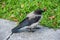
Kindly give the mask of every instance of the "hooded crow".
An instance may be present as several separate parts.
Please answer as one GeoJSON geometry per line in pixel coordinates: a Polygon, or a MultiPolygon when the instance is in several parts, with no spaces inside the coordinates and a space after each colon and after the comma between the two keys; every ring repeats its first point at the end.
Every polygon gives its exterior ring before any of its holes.
{"type": "MultiPolygon", "coordinates": [[[[12,29],[12,33],[17,33],[19,29],[23,28],[34,28],[38,26],[36,25],[38,25],[40,20],[42,16],[42,14],[44,11],[45,10],[38,9],[28,14],[25,19],[21,22],[14,28],[12,29]]],[[[30,30],[31,30],[32,29],[30,29],[30,30]]]]}
{"type": "Polygon", "coordinates": [[[12,29],[12,32],[6,40],[9,40],[10,36],[14,33],[18,33],[20,30],[19,29],[23,28],[27,28],[31,31],[29,32],[35,32],[31,29],[35,28],[39,28],[36,26],[38,25],[40,20],[41,20],[42,16],[42,14],[45,10],[38,9],[28,14],[25,19],[16,26],[16,27],[12,29]]]}

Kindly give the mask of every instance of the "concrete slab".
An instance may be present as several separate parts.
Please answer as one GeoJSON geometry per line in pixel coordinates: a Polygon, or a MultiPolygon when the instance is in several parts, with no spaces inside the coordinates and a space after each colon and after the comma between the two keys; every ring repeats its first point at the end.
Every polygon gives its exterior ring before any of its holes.
{"type": "MultiPolygon", "coordinates": [[[[60,40],[60,29],[56,30],[56,31],[52,29],[46,28],[48,27],[42,27],[41,25],[41,29],[38,30],[32,33],[33,32],[24,31],[26,32],[14,33],[14,34],[10,36],[9,40],[60,40]]],[[[6,39],[11,33],[11,29],[15,27],[17,24],[16,22],[8,21],[9,20],[0,19],[0,40],[6,40],[6,39]]]]}
{"type": "MultiPolygon", "coordinates": [[[[31,32],[26,32],[16,33],[11,36],[9,40],[60,40],[60,33],[57,31],[52,30],[54,29],[47,29],[43,28],[33,33],[31,32]]],[[[59,31],[60,31],[60,30],[59,29],[59,31]]]]}
{"type": "Polygon", "coordinates": [[[8,21],[9,20],[0,19],[0,40],[6,40],[6,39],[9,35],[11,33],[11,29],[15,27],[17,25],[16,22],[8,21]]]}

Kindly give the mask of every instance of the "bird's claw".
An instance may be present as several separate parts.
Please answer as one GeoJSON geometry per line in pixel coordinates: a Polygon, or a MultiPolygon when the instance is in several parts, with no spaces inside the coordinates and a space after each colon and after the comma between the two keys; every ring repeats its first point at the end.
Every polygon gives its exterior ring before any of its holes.
{"type": "Polygon", "coordinates": [[[39,27],[35,27],[33,28],[27,28],[29,32],[34,32],[38,29],[42,29],[39,27]]]}

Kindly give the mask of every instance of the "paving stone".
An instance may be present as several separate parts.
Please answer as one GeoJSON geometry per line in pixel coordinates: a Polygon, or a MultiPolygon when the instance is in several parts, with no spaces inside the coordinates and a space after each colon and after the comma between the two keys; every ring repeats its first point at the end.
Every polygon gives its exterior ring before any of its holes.
{"type": "MultiPolygon", "coordinates": [[[[60,40],[60,29],[55,30],[53,29],[48,29],[50,28],[40,26],[41,28],[41,29],[34,31],[36,32],[31,32],[25,31],[25,28],[23,32],[18,33],[14,33],[14,34],[10,36],[9,40],[60,40]]],[[[0,40],[6,40],[7,38],[11,33],[11,29],[15,27],[16,27],[17,23],[15,22],[2,19],[0,19],[0,40]]]]}
{"type": "Polygon", "coordinates": [[[2,19],[0,19],[0,40],[6,40],[6,39],[11,33],[11,29],[15,27],[17,25],[16,22],[6,20],[2,19]]]}
{"type": "MultiPolygon", "coordinates": [[[[52,30],[54,29],[47,29],[43,28],[37,31],[32,33],[33,32],[26,32],[16,33],[11,36],[9,40],[60,40],[60,33],[57,33],[59,32],[52,30]]],[[[59,29],[59,31],[60,31],[60,30],[59,29]]]]}

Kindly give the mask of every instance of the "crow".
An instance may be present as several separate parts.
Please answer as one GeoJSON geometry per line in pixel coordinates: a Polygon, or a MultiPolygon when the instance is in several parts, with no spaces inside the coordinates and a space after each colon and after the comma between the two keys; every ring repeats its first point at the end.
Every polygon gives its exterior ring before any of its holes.
{"type": "Polygon", "coordinates": [[[35,31],[31,29],[37,28],[38,29],[40,28],[36,26],[39,24],[39,23],[42,17],[42,13],[45,12],[45,8],[44,10],[38,9],[37,10],[30,12],[32,13],[27,14],[26,18],[16,26],[16,27],[11,30],[12,32],[8,38],[6,39],[8,40],[13,33],[17,33],[21,30],[18,29],[26,28],[30,30],[30,32],[34,32],[35,31]]]}
{"type": "Polygon", "coordinates": [[[17,33],[19,29],[23,28],[27,28],[31,30],[29,31],[33,31],[30,29],[34,28],[38,28],[37,25],[38,25],[40,20],[42,17],[42,13],[46,11],[44,10],[38,9],[34,11],[33,11],[27,15],[25,19],[21,22],[14,28],[12,29],[12,33],[17,33]]]}

